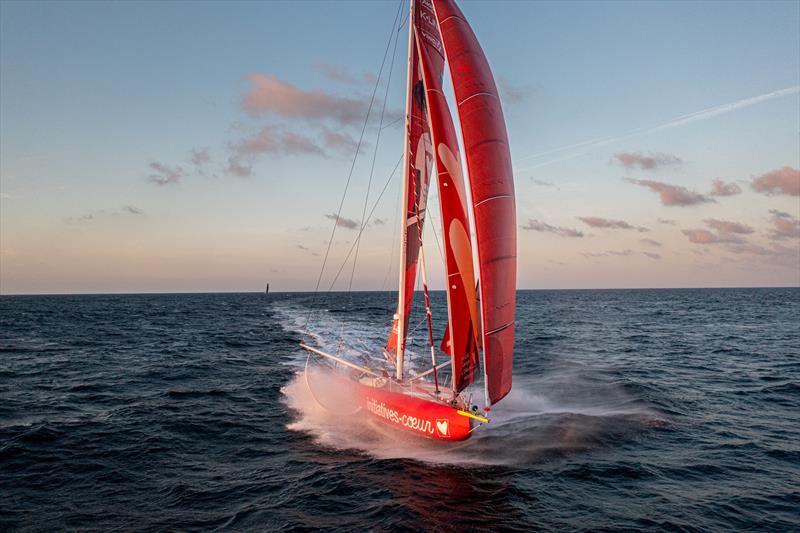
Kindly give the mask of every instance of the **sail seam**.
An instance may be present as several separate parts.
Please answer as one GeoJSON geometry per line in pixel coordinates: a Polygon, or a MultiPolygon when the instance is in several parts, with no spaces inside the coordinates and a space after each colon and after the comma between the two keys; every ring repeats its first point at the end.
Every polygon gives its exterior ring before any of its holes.
{"type": "Polygon", "coordinates": [[[500,195],[496,195],[485,199],[480,201],[480,202],[474,204],[474,207],[477,207],[482,204],[489,201],[494,200],[505,198],[513,198],[513,195],[509,194],[502,194],[500,195]]]}
{"type": "Polygon", "coordinates": [[[485,333],[486,336],[494,334],[506,329],[514,324],[514,322],[511,322],[504,325],[494,329],[485,333]]]}
{"type": "Polygon", "coordinates": [[[507,140],[494,138],[491,139],[486,139],[482,141],[475,144],[469,146],[469,149],[473,149],[480,146],[484,144],[496,142],[508,145],[507,140]]]}
{"type": "Polygon", "coordinates": [[[497,95],[492,93],[486,92],[479,92],[481,93],[476,93],[459,102],[457,106],[460,106],[469,100],[475,97],[480,96],[490,96],[496,98],[497,98],[497,95]]]}

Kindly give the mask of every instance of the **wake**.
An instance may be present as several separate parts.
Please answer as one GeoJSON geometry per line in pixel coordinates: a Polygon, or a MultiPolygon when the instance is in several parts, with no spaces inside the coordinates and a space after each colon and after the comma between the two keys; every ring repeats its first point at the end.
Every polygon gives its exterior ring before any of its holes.
{"type": "MultiPolygon", "coordinates": [[[[282,388],[283,401],[295,414],[295,419],[286,426],[291,430],[306,433],[319,445],[335,449],[356,451],[378,459],[407,459],[439,464],[484,465],[510,465],[531,464],[605,447],[619,446],[642,434],[665,425],[666,419],[640,400],[632,396],[616,383],[597,380],[601,370],[565,363],[537,376],[526,375],[516,376],[511,393],[491,412],[491,422],[476,429],[469,440],[459,443],[433,442],[392,428],[357,408],[358,403],[323,368],[311,366],[307,375],[304,371],[305,354],[298,352],[296,360],[297,372],[291,381],[282,388]]],[[[342,318],[328,315],[320,322],[315,337],[321,340],[328,333],[346,331],[344,342],[351,341],[342,352],[363,360],[365,355],[353,346],[381,346],[383,331],[370,331],[363,325],[342,324],[342,318]]],[[[286,308],[281,311],[284,327],[296,333],[298,322],[294,309],[286,308]]]]}

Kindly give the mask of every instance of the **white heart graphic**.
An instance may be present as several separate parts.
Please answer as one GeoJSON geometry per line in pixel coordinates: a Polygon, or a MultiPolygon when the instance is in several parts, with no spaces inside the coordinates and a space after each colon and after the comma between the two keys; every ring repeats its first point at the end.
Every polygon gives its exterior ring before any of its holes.
{"type": "Polygon", "coordinates": [[[438,431],[439,431],[440,435],[447,436],[448,436],[448,421],[446,420],[437,420],[436,425],[438,431]]]}

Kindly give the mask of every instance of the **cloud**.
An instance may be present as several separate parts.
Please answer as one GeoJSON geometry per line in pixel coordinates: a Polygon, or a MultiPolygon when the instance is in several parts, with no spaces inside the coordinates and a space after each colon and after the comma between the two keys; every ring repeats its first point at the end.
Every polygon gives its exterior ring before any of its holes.
{"type": "Polygon", "coordinates": [[[796,271],[800,257],[800,250],[797,248],[791,248],[778,245],[768,248],[755,244],[746,243],[740,244],[727,245],[725,248],[729,253],[754,255],[759,257],[759,264],[765,263],[769,263],[796,271]]]}
{"type": "Polygon", "coordinates": [[[284,153],[289,154],[311,154],[324,155],[324,151],[311,139],[302,135],[291,132],[283,133],[282,141],[284,153]]]}
{"type": "Polygon", "coordinates": [[[646,187],[659,194],[662,204],[666,206],[688,206],[711,202],[715,200],[702,194],[689,190],[685,187],[672,185],[662,182],[651,180],[643,180],[628,178],[623,178],[624,180],[641,186],[646,187]]]}
{"type": "Polygon", "coordinates": [[[620,256],[630,256],[634,254],[633,250],[627,249],[619,251],[610,250],[605,252],[597,253],[583,253],[584,256],[589,257],[597,257],[620,256]]]}
{"type": "Polygon", "coordinates": [[[239,156],[251,156],[269,153],[278,154],[309,153],[314,153],[319,154],[323,153],[322,149],[318,146],[309,138],[290,132],[283,132],[270,128],[265,127],[255,135],[241,140],[237,143],[231,146],[232,151],[239,156]]]}
{"type": "Polygon", "coordinates": [[[324,216],[329,219],[335,221],[337,226],[347,229],[355,230],[359,228],[360,224],[355,220],[342,217],[338,216],[335,214],[325,214],[324,216]]]}
{"type": "Polygon", "coordinates": [[[612,158],[612,162],[616,162],[629,170],[637,167],[643,170],[654,170],[662,167],[680,165],[683,161],[676,156],[670,154],[660,153],[651,153],[646,156],[639,152],[618,152],[612,158]]]}
{"type": "Polygon", "coordinates": [[[378,218],[376,218],[373,220],[373,224],[376,225],[385,225],[386,221],[386,219],[378,218]]]}
{"type": "Polygon", "coordinates": [[[704,221],[707,225],[721,234],[729,235],[730,234],[750,234],[754,232],[753,228],[744,224],[736,222],[713,219],[705,219],[704,221]]]}
{"type": "Polygon", "coordinates": [[[793,196],[800,196],[800,170],[787,166],[774,170],[754,179],[751,183],[751,188],[757,192],[773,195],[781,194],[793,196]]]}
{"type": "Polygon", "coordinates": [[[763,256],[776,254],[776,252],[760,245],[745,243],[731,246],[727,247],[727,250],[733,253],[738,254],[748,254],[759,255],[763,256]]]}
{"type": "Polygon", "coordinates": [[[145,212],[141,209],[131,205],[125,205],[119,210],[111,210],[103,209],[95,210],[85,214],[75,217],[68,217],[63,220],[66,224],[97,222],[103,220],[108,220],[114,218],[118,218],[125,215],[138,216],[143,216],[145,212]]]}
{"type": "Polygon", "coordinates": [[[332,80],[347,83],[355,83],[358,81],[352,74],[342,67],[330,64],[322,63],[315,65],[314,67],[321,72],[326,77],[332,80]]]}
{"type": "Polygon", "coordinates": [[[148,180],[160,186],[179,183],[184,175],[185,175],[183,170],[180,166],[170,167],[159,162],[154,161],[148,165],[152,172],[148,177],[148,180]]]}
{"type": "Polygon", "coordinates": [[[191,160],[192,164],[198,167],[202,166],[210,162],[210,158],[208,148],[204,148],[200,149],[192,149],[191,154],[191,160]]]}
{"type": "Polygon", "coordinates": [[[740,238],[732,234],[716,234],[704,229],[688,229],[686,230],[682,230],[682,233],[687,236],[690,242],[703,245],[721,243],[743,243],[744,241],[740,238]]]}
{"type": "Polygon", "coordinates": [[[644,255],[652,259],[657,260],[661,259],[661,255],[656,253],[650,252],[642,252],[644,255]]]}
{"type": "Polygon", "coordinates": [[[272,128],[264,127],[254,135],[243,139],[234,144],[228,145],[232,153],[228,160],[227,173],[241,177],[248,177],[252,175],[252,166],[257,157],[265,154],[282,155],[294,155],[298,154],[325,155],[324,150],[312,139],[296,133],[273,127],[272,128]]]}
{"type": "Polygon", "coordinates": [[[733,182],[727,183],[720,179],[715,179],[712,183],[712,189],[709,194],[712,196],[730,196],[738,194],[742,192],[741,187],[733,182]]]}
{"type": "Polygon", "coordinates": [[[363,121],[369,104],[368,100],[339,97],[319,90],[304,90],[270,75],[258,74],[250,74],[247,78],[252,85],[242,98],[242,107],[249,114],[256,117],[272,114],[294,119],[317,120],[329,120],[342,124],[350,124],[363,121]]]}
{"type": "Polygon", "coordinates": [[[532,87],[524,86],[516,86],[512,84],[507,80],[501,77],[499,79],[499,87],[503,103],[518,104],[528,99],[533,93],[532,87]]]}
{"type": "MultiPolygon", "coordinates": [[[[324,142],[326,147],[337,151],[345,155],[351,155],[356,151],[357,143],[350,135],[345,132],[339,131],[335,131],[323,126],[321,130],[323,142],[324,142]]],[[[362,147],[365,145],[362,141],[362,147]]]]}
{"type": "Polygon", "coordinates": [[[659,218],[658,220],[657,218],[657,222],[661,224],[674,226],[678,223],[675,221],[676,220],[659,218]]]}
{"type": "Polygon", "coordinates": [[[250,177],[252,174],[252,165],[243,163],[241,160],[233,156],[228,159],[228,164],[226,168],[226,171],[228,174],[240,177],[250,177]]]}
{"type": "Polygon", "coordinates": [[[134,206],[130,205],[126,205],[122,207],[122,211],[129,214],[136,215],[142,215],[144,214],[143,210],[134,206]]]}
{"type": "Polygon", "coordinates": [[[542,232],[549,232],[564,237],[580,238],[584,236],[583,232],[570,228],[553,226],[543,222],[533,219],[529,219],[526,225],[521,226],[521,229],[542,232]]]}
{"type": "Polygon", "coordinates": [[[795,239],[800,237],[800,220],[792,216],[788,213],[776,210],[769,210],[773,215],[772,221],[774,228],[769,234],[769,238],[776,240],[795,239]]]}
{"type": "Polygon", "coordinates": [[[661,247],[662,245],[661,243],[652,239],[646,238],[645,239],[641,239],[640,242],[653,247],[661,247]]]}
{"type": "Polygon", "coordinates": [[[648,232],[650,229],[639,226],[634,226],[624,221],[620,220],[607,219],[599,217],[576,217],[591,227],[609,229],[616,229],[635,230],[639,232],[648,232]]]}
{"type": "Polygon", "coordinates": [[[769,211],[774,217],[783,218],[793,218],[792,215],[786,212],[774,209],[769,210],[769,211]]]}

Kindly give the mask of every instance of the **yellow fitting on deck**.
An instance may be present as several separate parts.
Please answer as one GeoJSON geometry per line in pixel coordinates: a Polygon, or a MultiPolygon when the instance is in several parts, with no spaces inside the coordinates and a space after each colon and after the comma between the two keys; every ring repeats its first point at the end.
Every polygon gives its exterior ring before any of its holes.
{"type": "Polygon", "coordinates": [[[461,410],[457,410],[457,413],[460,415],[475,419],[485,423],[488,423],[490,420],[487,418],[474,414],[470,412],[461,410]]]}

